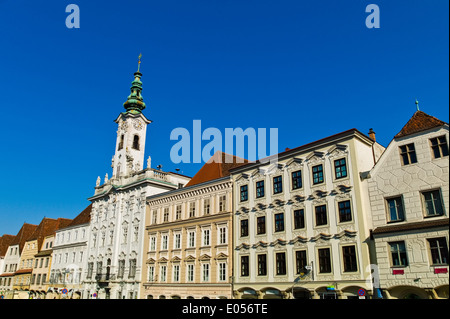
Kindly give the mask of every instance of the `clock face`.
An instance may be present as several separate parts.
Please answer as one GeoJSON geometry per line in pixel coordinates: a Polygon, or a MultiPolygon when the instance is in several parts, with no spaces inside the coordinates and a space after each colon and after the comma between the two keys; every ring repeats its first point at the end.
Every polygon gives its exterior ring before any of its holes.
{"type": "Polygon", "coordinates": [[[133,125],[136,130],[141,130],[143,127],[143,125],[141,121],[136,119],[136,120],[133,121],[133,125]]]}
{"type": "Polygon", "coordinates": [[[120,126],[120,129],[124,131],[126,131],[126,130],[128,126],[126,122],[124,121],[123,121],[120,126]]]}

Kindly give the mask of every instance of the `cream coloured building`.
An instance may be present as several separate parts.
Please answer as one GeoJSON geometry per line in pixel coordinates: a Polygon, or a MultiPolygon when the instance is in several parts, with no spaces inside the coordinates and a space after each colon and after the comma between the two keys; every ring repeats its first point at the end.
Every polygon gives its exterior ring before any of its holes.
{"type": "Polygon", "coordinates": [[[346,131],[272,156],[272,162],[262,162],[250,163],[231,170],[233,183],[234,283],[233,298],[359,298],[358,291],[364,289],[367,295],[373,293],[370,268],[371,260],[368,242],[371,225],[370,208],[367,190],[367,181],[361,180],[360,173],[372,168],[384,148],[369,137],[354,129],[346,131]]]}
{"type": "Polygon", "coordinates": [[[48,294],[49,290],[49,286],[50,272],[52,257],[52,249],[55,236],[53,232],[52,234],[45,236],[42,242],[40,249],[38,253],[34,255],[33,265],[33,269],[31,277],[30,288],[33,298],[38,299],[47,299],[51,297],[51,294],[48,294]]]}
{"type": "Polygon", "coordinates": [[[385,298],[393,298],[397,299],[412,298],[428,299],[449,298],[448,255],[449,227],[449,159],[448,152],[449,130],[448,124],[425,113],[418,110],[394,138],[368,176],[369,189],[372,212],[373,226],[372,237],[375,247],[379,278],[379,285],[385,298]]]}
{"type": "Polygon", "coordinates": [[[146,256],[144,260],[141,297],[147,299],[215,299],[219,298],[228,299],[232,297],[231,277],[232,273],[232,184],[229,174],[229,169],[240,164],[234,163],[226,163],[227,157],[232,162],[235,158],[218,151],[201,169],[184,188],[159,195],[147,197],[147,223],[145,232],[144,249],[146,256]]]}

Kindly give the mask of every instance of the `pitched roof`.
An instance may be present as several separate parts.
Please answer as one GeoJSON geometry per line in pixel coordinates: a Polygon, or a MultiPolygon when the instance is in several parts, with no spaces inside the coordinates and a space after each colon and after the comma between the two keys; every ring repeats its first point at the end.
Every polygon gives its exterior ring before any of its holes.
{"type": "Polygon", "coordinates": [[[91,204],[88,206],[66,226],[63,228],[70,227],[85,224],[90,222],[91,216],[92,204],[91,204]]]}
{"type": "Polygon", "coordinates": [[[399,138],[433,128],[442,126],[448,123],[442,121],[434,117],[429,115],[422,111],[416,111],[409,121],[405,125],[397,135],[395,135],[395,138],[399,138]]]}
{"type": "Polygon", "coordinates": [[[228,176],[230,175],[230,169],[246,164],[248,160],[240,158],[236,156],[232,155],[219,151],[217,151],[202,167],[195,175],[184,187],[187,187],[199,184],[216,179],[228,176]]]}
{"type": "Polygon", "coordinates": [[[26,241],[27,241],[34,232],[38,226],[32,224],[24,223],[15,238],[11,243],[10,245],[19,245],[19,253],[21,253],[26,241]]]}
{"type": "Polygon", "coordinates": [[[14,235],[10,235],[6,234],[1,237],[0,238],[0,257],[4,257],[6,254],[7,250],[11,243],[15,238],[15,236],[14,235]]]}
{"type": "MultiPolygon", "coordinates": [[[[240,164],[243,166],[251,166],[257,164],[265,163],[269,162],[272,157],[276,159],[294,154],[298,152],[306,150],[321,144],[325,143],[357,134],[362,137],[365,137],[366,141],[370,143],[375,143],[372,139],[355,128],[347,130],[327,137],[293,148],[287,148],[283,151],[277,154],[271,155],[265,158],[257,160],[254,162],[248,162],[244,164],[246,165],[240,164]]],[[[231,169],[234,170],[235,168],[231,169]]]]}
{"type": "Polygon", "coordinates": [[[38,250],[39,252],[43,241],[45,237],[51,235],[55,233],[55,231],[63,227],[66,227],[73,220],[63,218],[53,219],[44,217],[41,222],[30,237],[29,237],[27,241],[36,240],[38,241],[38,250]]]}

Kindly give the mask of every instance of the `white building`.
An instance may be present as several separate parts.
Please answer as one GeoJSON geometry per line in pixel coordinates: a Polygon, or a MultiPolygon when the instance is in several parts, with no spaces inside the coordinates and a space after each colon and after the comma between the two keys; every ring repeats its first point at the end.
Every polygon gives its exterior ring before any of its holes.
{"type": "Polygon", "coordinates": [[[15,274],[19,269],[19,264],[22,251],[27,240],[33,233],[37,227],[37,225],[27,224],[29,223],[24,223],[12,242],[9,245],[4,257],[2,274],[0,276],[0,290],[5,299],[12,299],[17,298],[17,292],[14,292],[13,285],[14,287],[14,278],[15,274]]]}
{"type": "Polygon", "coordinates": [[[355,129],[346,131],[278,154],[276,163],[250,163],[231,170],[233,180],[234,202],[233,230],[234,242],[234,298],[345,298],[359,298],[358,291],[363,288],[369,296],[372,292],[370,265],[370,252],[367,244],[371,223],[366,181],[360,180],[360,173],[371,169],[384,148],[370,138],[355,129]]]}
{"type": "Polygon", "coordinates": [[[380,284],[385,298],[449,298],[448,255],[449,227],[449,159],[448,152],[449,130],[448,124],[421,111],[417,111],[391,142],[371,172],[368,180],[374,230],[372,234],[375,245],[380,284]]]}
{"type": "Polygon", "coordinates": [[[92,205],[90,205],[85,209],[66,227],[56,231],[53,247],[49,286],[49,290],[52,294],[52,298],[67,298],[78,299],[83,298],[82,275],[84,269],[87,251],[87,245],[90,217],[92,205]],[[63,293],[65,288],[68,293],[63,293]]]}
{"type": "Polygon", "coordinates": [[[8,275],[2,276],[4,273],[7,274],[9,273],[10,265],[7,265],[5,261],[6,254],[8,253],[9,248],[10,244],[14,241],[15,237],[16,236],[6,234],[1,237],[0,238],[0,298],[5,295],[6,287],[6,286],[8,282],[8,275]]]}
{"type": "Polygon", "coordinates": [[[131,89],[131,93],[124,105],[126,111],[120,114],[115,121],[118,125],[116,147],[112,165],[113,171],[111,179],[106,176],[101,186],[99,176],[94,196],[88,199],[92,202],[92,209],[84,278],[85,298],[107,298],[130,299],[139,298],[139,287],[141,282],[143,254],[143,240],[145,228],[145,217],[146,197],[182,187],[191,179],[176,173],[169,173],[151,168],[151,159],[147,159],[147,168],[143,170],[146,133],[147,125],[152,122],[146,118],[142,112],[145,107],[142,95],[141,73],[137,70],[131,89]]]}

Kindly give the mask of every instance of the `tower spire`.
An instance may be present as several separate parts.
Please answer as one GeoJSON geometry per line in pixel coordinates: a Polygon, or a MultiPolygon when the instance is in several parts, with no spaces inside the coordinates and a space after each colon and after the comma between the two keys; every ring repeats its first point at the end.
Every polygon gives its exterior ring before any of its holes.
{"type": "Polygon", "coordinates": [[[140,73],[140,69],[142,54],[139,55],[138,70],[134,74],[134,80],[131,87],[131,93],[128,97],[126,102],[123,105],[125,109],[129,112],[136,114],[141,113],[146,107],[145,103],[143,102],[142,89],[143,91],[141,79],[142,73],[140,73]]]}
{"type": "Polygon", "coordinates": [[[142,53],[140,53],[139,57],[138,68],[137,72],[139,72],[140,68],[141,61],[142,55],[142,53]]]}
{"type": "Polygon", "coordinates": [[[417,97],[415,101],[417,111],[419,111],[419,100],[418,102],[417,97]]]}

